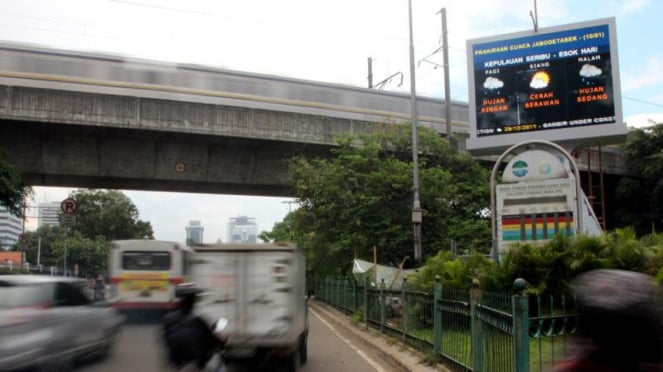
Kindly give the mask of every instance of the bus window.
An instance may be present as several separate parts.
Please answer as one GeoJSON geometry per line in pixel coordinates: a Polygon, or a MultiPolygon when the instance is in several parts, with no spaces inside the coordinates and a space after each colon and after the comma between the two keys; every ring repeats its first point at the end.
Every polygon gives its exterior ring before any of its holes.
{"type": "Polygon", "coordinates": [[[143,251],[124,251],[122,254],[122,270],[141,270],[164,271],[170,270],[171,264],[171,256],[170,252],[163,252],[155,251],[157,252],[143,251]]]}

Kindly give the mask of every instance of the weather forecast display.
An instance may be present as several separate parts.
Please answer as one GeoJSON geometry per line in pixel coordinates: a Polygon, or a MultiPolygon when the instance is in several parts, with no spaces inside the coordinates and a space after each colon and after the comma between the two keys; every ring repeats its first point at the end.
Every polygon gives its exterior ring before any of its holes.
{"type": "Polygon", "coordinates": [[[610,41],[610,27],[606,24],[555,32],[534,34],[530,36],[473,44],[471,49],[473,65],[474,97],[477,137],[616,123],[616,119],[610,41]]]}

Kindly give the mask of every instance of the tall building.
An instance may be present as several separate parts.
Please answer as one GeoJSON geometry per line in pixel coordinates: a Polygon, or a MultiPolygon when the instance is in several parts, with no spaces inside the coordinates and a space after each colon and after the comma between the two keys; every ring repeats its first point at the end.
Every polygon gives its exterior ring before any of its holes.
{"type": "Polygon", "coordinates": [[[0,250],[7,250],[17,243],[19,235],[23,232],[23,222],[21,218],[13,215],[4,207],[0,207],[0,250]]]}
{"type": "Polygon", "coordinates": [[[185,228],[186,232],[186,243],[200,244],[204,243],[203,242],[203,235],[204,227],[202,226],[200,221],[196,220],[191,220],[193,221],[189,221],[189,225],[185,228]]]}
{"type": "Polygon", "coordinates": [[[60,220],[59,216],[61,212],[60,202],[47,202],[43,203],[38,203],[38,227],[45,226],[45,225],[52,226],[60,226],[60,220]]]}
{"type": "Polygon", "coordinates": [[[227,227],[227,243],[257,243],[257,236],[258,226],[254,218],[243,216],[237,216],[239,217],[230,218],[227,227]]]}

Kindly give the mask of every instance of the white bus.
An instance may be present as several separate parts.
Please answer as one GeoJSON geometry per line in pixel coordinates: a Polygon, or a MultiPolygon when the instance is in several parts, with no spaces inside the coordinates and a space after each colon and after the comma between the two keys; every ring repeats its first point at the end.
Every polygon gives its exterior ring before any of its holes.
{"type": "Polygon", "coordinates": [[[123,310],[168,310],[176,307],[175,286],[179,284],[190,281],[190,271],[194,253],[192,249],[174,241],[138,240],[120,240],[112,241],[109,256],[110,292],[109,297],[114,300],[114,307],[123,310]]]}

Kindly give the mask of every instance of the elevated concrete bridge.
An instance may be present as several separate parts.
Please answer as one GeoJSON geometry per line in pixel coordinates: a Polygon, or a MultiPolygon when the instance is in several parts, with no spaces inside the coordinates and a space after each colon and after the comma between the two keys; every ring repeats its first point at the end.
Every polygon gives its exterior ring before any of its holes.
{"type": "MultiPolygon", "coordinates": [[[[324,155],[334,144],[334,135],[368,133],[382,125],[410,123],[410,95],[340,85],[239,72],[192,65],[177,65],[129,59],[122,57],[5,44],[0,46],[0,146],[9,150],[10,160],[19,166],[27,182],[32,185],[151,190],[228,194],[289,196],[286,177],[286,160],[295,154],[324,155]]],[[[424,97],[417,97],[417,123],[436,129],[442,135],[446,136],[443,101],[424,97]]],[[[469,132],[467,103],[451,102],[452,125],[454,133],[465,134],[469,132]]],[[[617,161],[612,168],[618,172],[617,161]]]]}
{"type": "MultiPolygon", "coordinates": [[[[9,149],[11,160],[21,168],[27,182],[33,185],[63,186],[262,195],[288,195],[285,160],[295,154],[317,155],[326,153],[334,143],[334,135],[370,132],[383,123],[397,124],[409,121],[409,96],[366,89],[186,65],[173,65],[127,59],[113,56],[61,51],[3,44],[0,48],[0,146],[9,149]]],[[[420,124],[433,127],[444,133],[443,102],[428,98],[419,98],[418,108],[420,124]]],[[[467,133],[467,105],[452,102],[453,131],[467,133]]]]}

